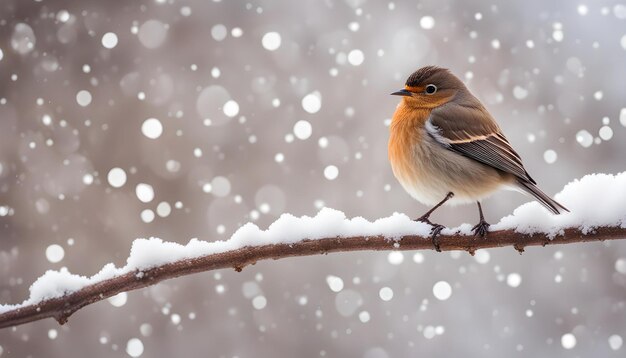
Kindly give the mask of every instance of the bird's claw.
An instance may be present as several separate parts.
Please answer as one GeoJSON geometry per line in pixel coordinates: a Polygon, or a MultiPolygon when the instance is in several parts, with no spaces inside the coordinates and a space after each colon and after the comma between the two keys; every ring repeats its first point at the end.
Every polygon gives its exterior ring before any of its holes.
{"type": "Polygon", "coordinates": [[[431,234],[431,240],[434,247],[437,252],[441,252],[439,236],[441,231],[445,228],[443,225],[437,224],[430,224],[432,225],[431,234]]]}
{"type": "Polygon", "coordinates": [[[435,226],[435,224],[434,224],[429,220],[428,215],[424,215],[418,218],[414,219],[414,221],[419,222],[425,223],[431,225],[431,226],[435,226]]]}
{"type": "Polygon", "coordinates": [[[428,219],[428,216],[423,216],[414,220],[416,221],[425,223],[431,226],[431,240],[434,247],[437,252],[441,252],[439,236],[441,231],[446,227],[444,226],[439,224],[433,223],[428,219]]]}
{"type": "Polygon", "coordinates": [[[481,238],[485,238],[487,234],[490,224],[485,221],[481,219],[480,222],[473,227],[472,230],[473,231],[475,236],[480,236],[481,238]]]}

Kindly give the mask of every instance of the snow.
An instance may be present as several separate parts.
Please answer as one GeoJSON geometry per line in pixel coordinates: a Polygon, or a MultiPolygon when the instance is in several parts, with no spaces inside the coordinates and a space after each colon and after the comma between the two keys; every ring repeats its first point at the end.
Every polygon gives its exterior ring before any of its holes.
{"type": "Polygon", "coordinates": [[[308,94],[303,98],[301,103],[304,110],[311,114],[317,113],[321,108],[321,100],[322,102],[321,94],[318,90],[308,94]]]}
{"type": "Polygon", "coordinates": [[[126,350],[127,354],[132,357],[138,357],[142,355],[144,350],[144,348],[143,344],[141,340],[137,338],[131,338],[127,343],[126,350]]]}
{"type": "Polygon", "coordinates": [[[33,29],[27,24],[23,23],[19,23],[15,25],[13,34],[11,38],[11,45],[12,49],[21,55],[26,55],[34,49],[36,42],[36,38],[33,29]]]}
{"type": "Polygon", "coordinates": [[[223,111],[226,116],[231,117],[231,118],[236,116],[239,112],[239,106],[237,102],[233,100],[229,100],[224,104],[223,109],[223,111]]]}
{"type": "Polygon", "coordinates": [[[120,168],[116,167],[110,170],[107,176],[107,179],[110,185],[115,188],[119,188],[123,186],[126,182],[127,178],[127,176],[124,170],[120,168]]]}
{"type": "Polygon", "coordinates": [[[586,130],[580,130],[576,135],[576,139],[578,143],[582,146],[586,148],[590,147],[593,143],[593,136],[586,130]]]}
{"type": "Polygon", "coordinates": [[[340,292],[344,287],[344,283],[342,279],[340,277],[332,275],[328,275],[326,279],[326,281],[331,291],[336,292],[340,292]]]}
{"type": "Polygon", "coordinates": [[[57,244],[53,244],[48,246],[45,253],[47,258],[49,262],[55,263],[59,262],[63,259],[64,255],[64,248],[57,244]]]}
{"type": "Polygon", "coordinates": [[[331,180],[333,180],[337,178],[339,173],[339,171],[337,167],[333,165],[328,165],[330,166],[325,167],[324,171],[324,175],[326,179],[331,180]]]}
{"type": "Polygon", "coordinates": [[[362,51],[358,49],[353,49],[355,50],[351,50],[348,54],[348,61],[351,65],[355,66],[359,66],[360,65],[364,62],[364,55],[362,51]]]}
{"type": "MultiPolygon", "coordinates": [[[[283,214],[264,231],[252,223],[247,223],[237,230],[229,240],[210,242],[192,239],[185,245],[164,241],[158,238],[136,239],[133,243],[125,266],[118,268],[109,262],[96,274],[90,277],[72,274],[65,268],[58,271],[50,270],[36,280],[30,287],[30,297],[19,305],[0,305],[0,313],[39,302],[48,299],[58,297],[104,280],[127,273],[145,270],[167,263],[235,250],[245,247],[273,244],[292,244],[306,239],[313,240],[331,237],[376,236],[381,235],[395,241],[408,234],[429,238],[431,227],[424,223],[413,221],[408,215],[397,213],[371,222],[361,217],[347,218],[343,212],[323,207],[315,217],[303,216],[299,218],[289,214],[283,214]]],[[[502,218],[499,223],[492,225],[491,230],[502,230],[511,229],[525,234],[543,233],[553,238],[567,228],[579,228],[586,233],[600,226],[619,227],[626,228],[626,171],[617,175],[603,174],[591,174],[567,184],[555,198],[572,211],[561,215],[552,215],[536,202],[526,203],[514,210],[513,214],[502,218]],[[594,203],[602,205],[589,205],[594,203]]],[[[444,300],[451,295],[451,287],[446,283],[439,282],[433,289],[437,298],[444,300]]],[[[444,234],[462,233],[470,236],[472,224],[463,224],[456,228],[443,229],[444,234]]]]}
{"type": "Polygon", "coordinates": [[[167,35],[168,30],[168,26],[160,21],[156,20],[148,20],[139,27],[138,32],[138,38],[140,43],[144,46],[149,49],[154,49],[159,47],[165,42],[167,35]]]}
{"type": "Polygon", "coordinates": [[[293,130],[294,134],[297,138],[301,140],[305,140],[309,138],[311,136],[312,132],[312,127],[311,123],[305,120],[298,120],[294,125],[293,130]]]}
{"type": "Polygon", "coordinates": [[[384,301],[390,301],[393,297],[394,294],[392,289],[389,287],[382,287],[379,291],[379,297],[384,301]]]}
{"type": "Polygon", "coordinates": [[[114,48],[118,43],[118,38],[116,34],[112,32],[108,32],[103,35],[101,40],[102,44],[105,48],[110,49],[114,48]]]}
{"type": "Polygon", "coordinates": [[[121,307],[125,305],[127,301],[128,297],[128,295],[126,292],[122,292],[118,294],[107,299],[109,303],[115,307],[121,307]]]}
{"type": "Polygon", "coordinates": [[[136,187],[135,191],[137,197],[140,201],[144,203],[148,203],[152,201],[153,200],[155,195],[153,187],[151,185],[144,183],[139,183],[136,187]]]}
{"type": "Polygon", "coordinates": [[[507,277],[506,281],[508,286],[513,287],[519,287],[522,281],[522,278],[520,274],[516,273],[510,273],[507,277]]]}
{"type": "Polygon", "coordinates": [[[142,221],[146,223],[150,223],[155,219],[155,215],[153,211],[150,209],[145,209],[140,213],[140,217],[142,221]]]}
{"type": "Polygon", "coordinates": [[[167,202],[164,201],[159,203],[156,209],[156,213],[161,217],[166,217],[170,215],[171,211],[172,211],[171,206],[168,202],[167,202]]]}
{"type": "Polygon", "coordinates": [[[599,135],[602,140],[606,141],[610,140],[613,136],[613,131],[611,128],[611,127],[604,125],[606,126],[601,127],[599,131],[599,135]]]}
{"type": "Polygon", "coordinates": [[[433,295],[438,299],[442,301],[444,301],[448,299],[452,294],[452,288],[450,284],[448,282],[444,281],[439,281],[434,284],[432,291],[433,289],[433,295]]]}
{"type": "Polygon", "coordinates": [[[268,32],[263,36],[262,40],[262,44],[265,49],[270,51],[274,51],[278,49],[280,46],[282,41],[281,36],[279,33],[275,32],[268,32]]]}
{"type": "Polygon", "coordinates": [[[608,340],[609,345],[612,350],[617,350],[621,348],[623,343],[623,340],[621,336],[614,334],[609,337],[608,340]]]}
{"type": "Polygon", "coordinates": [[[540,204],[534,201],[522,205],[514,210],[513,214],[502,218],[499,223],[492,225],[491,230],[498,230],[513,229],[517,232],[529,234],[538,233],[544,233],[552,238],[561,233],[566,228],[579,228],[585,233],[591,232],[595,227],[605,226],[626,228],[626,171],[615,175],[607,174],[591,174],[567,184],[561,192],[555,195],[555,199],[569,209],[569,213],[558,215],[548,215],[546,210],[540,208],[540,204]]]}
{"type": "Polygon", "coordinates": [[[92,100],[92,96],[90,92],[86,90],[82,90],[77,93],[76,98],[77,103],[81,106],[84,107],[88,106],[91,102],[92,100]]]}
{"type": "Polygon", "coordinates": [[[428,30],[433,28],[435,24],[435,21],[433,17],[429,16],[423,16],[420,20],[420,25],[423,29],[427,29],[428,30]]]}
{"type": "Polygon", "coordinates": [[[58,331],[55,329],[51,329],[48,331],[48,335],[49,339],[53,340],[57,338],[58,336],[58,331]]]}
{"type": "Polygon", "coordinates": [[[144,121],[142,125],[141,130],[144,136],[151,139],[156,139],[160,137],[163,131],[163,127],[161,123],[158,119],[154,118],[149,118],[144,121]]]}
{"type": "Polygon", "coordinates": [[[267,303],[267,299],[263,296],[257,296],[252,299],[252,304],[255,309],[260,310],[266,307],[267,303]]]}
{"type": "Polygon", "coordinates": [[[228,178],[221,176],[217,176],[212,179],[210,186],[210,192],[214,195],[218,197],[225,197],[230,193],[231,189],[231,184],[228,178]]]}
{"type": "Polygon", "coordinates": [[[576,337],[571,333],[565,333],[561,338],[561,343],[564,349],[573,349],[576,345],[576,337]]]}
{"type": "Polygon", "coordinates": [[[211,34],[214,40],[219,41],[223,41],[226,37],[228,33],[227,27],[222,24],[217,24],[213,26],[211,30],[211,34]]]}

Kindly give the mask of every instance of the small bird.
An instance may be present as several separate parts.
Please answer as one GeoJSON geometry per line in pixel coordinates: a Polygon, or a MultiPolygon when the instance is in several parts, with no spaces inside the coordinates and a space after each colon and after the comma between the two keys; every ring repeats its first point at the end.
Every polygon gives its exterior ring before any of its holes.
{"type": "Polygon", "coordinates": [[[569,210],[542,192],[525,169],[519,156],[511,146],[494,119],[483,105],[467,88],[462,81],[446,69],[435,66],[427,66],[419,69],[409,76],[404,88],[391,94],[403,97],[391,121],[388,154],[394,175],[403,187],[413,198],[426,205],[435,206],[416,220],[433,225],[431,233],[434,246],[439,251],[437,236],[443,228],[442,225],[430,223],[429,216],[444,203],[455,205],[476,202],[479,210],[479,223],[472,229],[475,235],[485,237],[490,226],[484,218],[480,201],[498,189],[506,188],[528,193],[555,215],[569,210]]]}

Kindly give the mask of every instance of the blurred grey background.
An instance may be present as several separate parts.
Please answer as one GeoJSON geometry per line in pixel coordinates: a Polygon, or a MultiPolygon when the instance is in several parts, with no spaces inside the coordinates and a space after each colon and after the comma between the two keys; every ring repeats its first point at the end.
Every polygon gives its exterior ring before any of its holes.
{"type": "MultiPolygon", "coordinates": [[[[542,188],[552,196],[571,180],[593,172],[617,173],[626,169],[626,4],[612,1],[332,1],[145,1],[0,1],[0,303],[17,303],[28,297],[28,286],[46,270],[64,268],[89,276],[109,261],[123,266],[133,239],[154,236],[184,244],[193,236],[205,240],[227,239],[242,223],[252,221],[265,228],[283,212],[313,216],[323,205],[372,220],[398,211],[416,217],[428,209],[407,196],[392,175],[387,159],[388,122],[399,99],[388,94],[402,87],[408,74],[427,63],[445,66],[461,77],[492,112],[542,188]]],[[[229,270],[199,274],[170,281],[80,310],[62,328],[50,319],[0,331],[0,357],[366,357],[563,357],[584,356],[623,357],[626,351],[626,243],[616,242],[529,249],[521,256],[511,248],[481,251],[474,258],[465,253],[362,252],[261,262],[238,273],[229,270]],[[444,301],[434,296],[433,288],[440,280],[449,283],[452,295],[444,301]]],[[[528,199],[516,193],[502,192],[484,202],[487,219],[494,223],[528,199]]],[[[433,219],[449,226],[478,221],[475,206],[440,209],[433,219]]]]}

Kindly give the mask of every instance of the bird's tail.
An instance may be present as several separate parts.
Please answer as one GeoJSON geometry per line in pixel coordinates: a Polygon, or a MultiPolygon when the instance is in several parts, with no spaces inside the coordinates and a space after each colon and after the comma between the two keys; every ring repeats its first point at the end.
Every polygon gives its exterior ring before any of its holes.
{"type": "Polygon", "coordinates": [[[525,181],[518,180],[518,183],[521,190],[533,196],[536,200],[553,213],[558,215],[564,212],[569,212],[569,210],[559,203],[547,195],[538,188],[535,184],[525,181]]]}

